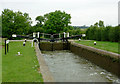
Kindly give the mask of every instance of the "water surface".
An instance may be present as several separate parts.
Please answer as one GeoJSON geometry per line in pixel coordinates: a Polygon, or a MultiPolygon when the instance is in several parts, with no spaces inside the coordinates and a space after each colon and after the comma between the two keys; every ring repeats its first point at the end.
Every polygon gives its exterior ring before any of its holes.
{"type": "Polygon", "coordinates": [[[88,60],[82,58],[77,55],[74,54],[69,51],[44,51],[42,52],[46,62],[48,66],[50,71],[51,71],[54,78],[56,82],[119,82],[119,80],[116,76],[97,66],[89,61],[86,61],[88,60]]]}

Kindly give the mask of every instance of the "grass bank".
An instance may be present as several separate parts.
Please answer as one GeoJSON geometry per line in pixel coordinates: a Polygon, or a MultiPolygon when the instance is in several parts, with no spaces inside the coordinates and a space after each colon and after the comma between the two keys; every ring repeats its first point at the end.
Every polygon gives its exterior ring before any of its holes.
{"type": "Polygon", "coordinates": [[[2,38],[0,36],[0,84],[2,81],[2,38]]]}
{"type": "Polygon", "coordinates": [[[39,73],[40,70],[38,69],[39,67],[38,61],[36,55],[34,47],[31,47],[31,43],[29,42],[27,42],[25,48],[22,44],[24,43],[22,42],[10,42],[9,45],[9,51],[5,56],[4,51],[4,47],[2,50],[3,54],[2,55],[2,81],[5,82],[43,82],[42,76],[41,73],[39,73]],[[17,52],[21,52],[21,55],[19,56],[18,57],[17,52]]]}
{"type": "Polygon", "coordinates": [[[98,45],[94,45],[94,41],[92,40],[93,41],[86,40],[82,40],[80,41],[74,41],[77,43],[89,46],[100,49],[112,52],[116,53],[120,53],[118,50],[118,43],[116,42],[112,42],[100,41],[96,41],[96,44],[98,45]]]}

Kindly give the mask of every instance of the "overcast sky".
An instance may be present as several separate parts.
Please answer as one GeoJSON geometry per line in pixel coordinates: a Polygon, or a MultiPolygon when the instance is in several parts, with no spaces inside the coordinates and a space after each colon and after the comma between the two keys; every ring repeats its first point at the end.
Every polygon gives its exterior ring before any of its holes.
{"type": "Polygon", "coordinates": [[[33,24],[35,24],[35,20],[36,16],[43,15],[47,13],[52,12],[56,10],[59,10],[64,11],[69,14],[71,14],[71,20],[72,24],[71,25],[77,26],[86,25],[88,26],[94,24],[94,23],[100,21],[98,20],[103,20],[105,23],[105,25],[110,25],[114,26],[118,25],[118,1],[120,1],[120,0],[0,0],[0,11],[3,11],[3,9],[8,8],[15,11],[19,11],[18,10],[24,13],[29,13],[29,14],[33,21],[33,24]]]}

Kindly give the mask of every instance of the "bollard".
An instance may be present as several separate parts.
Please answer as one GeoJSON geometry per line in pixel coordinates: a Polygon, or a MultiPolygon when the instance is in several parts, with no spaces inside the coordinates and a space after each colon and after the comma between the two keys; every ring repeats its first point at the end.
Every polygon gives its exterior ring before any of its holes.
{"type": "Polygon", "coordinates": [[[23,42],[23,46],[25,46],[25,42],[23,42]]]}
{"type": "Polygon", "coordinates": [[[18,55],[20,55],[20,52],[18,52],[18,55]]]}
{"type": "Polygon", "coordinates": [[[96,45],[96,42],[94,42],[94,45],[96,45]]]}
{"type": "Polygon", "coordinates": [[[80,37],[79,40],[80,41],[81,41],[80,37]]]}
{"type": "Polygon", "coordinates": [[[9,40],[6,41],[7,47],[7,53],[9,49],[9,40]]]}
{"type": "Polygon", "coordinates": [[[27,41],[25,38],[25,43],[27,41]]]}

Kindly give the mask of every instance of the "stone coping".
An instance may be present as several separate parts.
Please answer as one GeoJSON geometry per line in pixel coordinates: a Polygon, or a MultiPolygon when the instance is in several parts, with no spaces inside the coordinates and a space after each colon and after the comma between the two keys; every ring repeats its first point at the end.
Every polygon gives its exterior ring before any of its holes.
{"type": "Polygon", "coordinates": [[[70,42],[72,46],[73,45],[77,47],[80,47],[91,51],[102,55],[109,56],[116,59],[120,59],[120,54],[115,53],[103,50],[92,47],[80,44],[74,42],[70,42]]]}
{"type": "Polygon", "coordinates": [[[53,77],[51,72],[50,72],[48,67],[45,61],[43,56],[42,55],[40,50],[38,46],[38,44],[36,44],[35,47],[36,54],[40,67],[40,71],[42,75],[44,83],[45,82],[55,82],[55,81],[53,77]]]}

